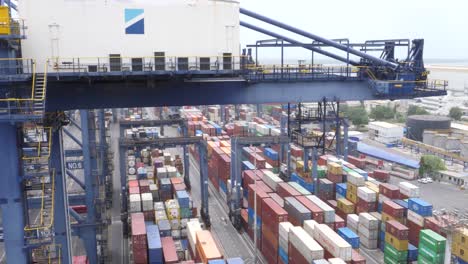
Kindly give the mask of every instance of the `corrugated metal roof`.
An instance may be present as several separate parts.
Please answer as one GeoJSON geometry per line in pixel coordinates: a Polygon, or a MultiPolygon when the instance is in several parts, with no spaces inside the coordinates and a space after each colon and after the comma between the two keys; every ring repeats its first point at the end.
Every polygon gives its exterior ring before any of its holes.
{"type": "Polygon", "coordinates": [[[364,143],[358,141],[357,146],[357,150],[362,153],[373,157],[387,161],[396,163],[410,167],[410,168],[419,169],[419,161],[414,160],[392,153],[386,151],[380,148],[368,145],[364,143]]]}

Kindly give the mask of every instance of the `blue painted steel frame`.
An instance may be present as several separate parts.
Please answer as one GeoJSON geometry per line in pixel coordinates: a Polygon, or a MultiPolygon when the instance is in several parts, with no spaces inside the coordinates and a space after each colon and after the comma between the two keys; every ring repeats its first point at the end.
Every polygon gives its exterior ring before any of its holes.
{"type": "Polygon", "coordinates": [[[63,159],[63,140],[60,131],[53,131],[52,139],[51,160],[51,168],[55,169],[55,195],[54,218],[54,227],[56,243],[58,243],[61,247],[62,263],[71,263],[71,231],[69,219],[69,210],[67,190],[66,177],[63,173],[64,168],[63,159]]]}
{"type": "Polygon", "coordinates": [[[0,146],[2,146],[0,153],[0,166],[2,169],[2,182],[0,185],[0,199],[1,203],[5,249],[6,255],[6,259],[8,263],[18,264],[29,263],[28,254],[24,247],[25,246],[24,235],[25,220],[24,209],[23,191],[21,185],[19,171],[19,154],[16,143],[18,142],[16,125],[5,123],[0,125],[0,146]]]}
{"type": "Polygon", "coordinates": [[[82,134],[83,154],[84,172],[86,191],[85,199],[87,208],[87,213],[86,222],[90,226],[83,227],[80,233],[85,245],[86,252],[90,263],[98,263],[97,252],[97,247],[96,228],[94,224],[96,223],[96,210],[95,205],[96,189],[95,179],[93,173],[96,169],[96,160],[91,155],[91,146],[90,142],[92,141],[91,137],[95,137],[95,135],[90,133],[90,122],[95,122],[94,116],[91,118],[88,110],[80,110],[82,134]]]}

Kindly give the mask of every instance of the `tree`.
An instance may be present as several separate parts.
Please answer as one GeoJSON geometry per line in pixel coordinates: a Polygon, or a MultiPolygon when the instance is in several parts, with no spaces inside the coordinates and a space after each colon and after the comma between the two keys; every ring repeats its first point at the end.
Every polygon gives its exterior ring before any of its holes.
{"type": "Polygon", "coordinates": [[[346,112],[344,112],[344,115],[351,120],[351,121],[354,125],[359,126],[363,125],[368,124],[369,120],[367,112],[364,107],[360,106],[356,107],[348,107],[346,108],[346,112]]]}
{"type": "Polygon", "coordinates": [[[416,115],[425,115],[429,114],[429,112],[423,108],[418,106],[412,105],[408,107],[407,116],[416,115]]]}
{"type": "Polygon", "coordinates": [[[395,116],[395,109],[387,106],[380,106],[380,105],[375,107],[371,110],[370,117],[377,120],[384,120],[393,119],[395,116]]]}
{"type": "Polygon", "coordinates": [[[462,108],[456,107],[452,107],[449,112],[449,116],[453,119],[456,120],[461,120],[461,118],[463,114],[462,110],[460,109],[462,108]]]}
{"type": "Polygon", "coordinates": [[[446,170],[446,167],[444,161],[438,157],[433,155],[423,155],[420,160],[420,164],[419,173],[420,176],[427,175],[429,175],[433,177],[435,173],[440,171],[442,170],[446,170]]]}

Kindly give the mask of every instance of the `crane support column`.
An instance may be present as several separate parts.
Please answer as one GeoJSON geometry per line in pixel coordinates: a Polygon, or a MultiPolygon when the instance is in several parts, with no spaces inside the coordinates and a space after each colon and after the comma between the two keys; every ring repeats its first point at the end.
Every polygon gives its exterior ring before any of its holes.
{"type": "Polygon", "coordinates": [[[262,105],[260,104],[256,104],[257,116],[261,118],[262,118],[262,110],[263,112],[262,105]]]}
{"type": "Polygon", "coordinates": [[[105,118],[104,109],[99,109],[98,112],[99,137],[99,159],[101,168],[100,179],[100,184],[104,184],[105,178],[108,173],[107,159],[106,154],[106,150],[107,146],[106,141],[106,137],[105,118]]]}
{"type": "Polygon", "coordinates": [[[304,148],[303,152],[303,156],[304,166],[303,168],[304,172],[308,172],[309,168],[308,162],[309,160],[309,148],[304,148]]]}
{"type": "Polygon", "coordinates": [[[85,200],[87,208],[87,212],[86,223],[90,225],[82,228],[81,237],[84,241],[86,252],[90,263],[98,263],[97,256],[97,246],[95,222],[96,221],[95,194],[95,188],[93,170],[93,159],[91,155],[91,147],[90,143],[91,137],[95,136],[94,134],[90,135],[90,123],[95,121],[95,119],[90,117],[88,110],[80,110],[81,124],[82,132],[83,154],[84,173],[86,190],[85,200]]]}
{"type": "Polygon", "coordinates": [[[202,143],[199,143],[199,148],[200,165],[199,163],[200,169],[200,173],[201,195],[201,200],[202,198],[201,205],[201,214],[202,218],[204,221],[206,226],[211,226],[209,214],[208,193],[208,174],[207,161],[208,163],[207,156],[207,150],[206,146],[202,143]]]}
{"type": "MultiPolygon", "coordinates": [[[[189,190],[191,189],[190,176],[190,165],[189,156],[188,145],[183,145],[183,149],[184,169],[184,182],[186,186],[189,190]]],[[[187,128],[184,124],[181,128],[182,129],[182,133],[184,137],[188,137],[188,133],[187,128]]],[[[200,169],[201,171],[201,166],[200,169]]]]}
{"type": "Polygon", "coordinates": [[[69,210],[67,192],[66,176],[64,174],[62,136],[60,130],[53,131],[52,139],[51,160],[51,168],[55,169],[55,183],[54,228],[56,241],[61,247],[61,262],[66,264],[71,263],[71,231],[69,219],[69,210]]]}
{"type": "Polygon", "coordinates": [[[346,120],[344,120],[343,125],[344,134],[343,151],[343,159],[346,161],[348,161],[348,124],[346,120]]]}
{"type": "Polygon", "coordinates": [[[220,113],[221,121],[224,125],[226,122],[226,112],[225,114],[226,109],[225,105],[220,105],[220,113]]]}
{"type": "Polygon", "coordinates": [[[7,263],[28,263],[28,255],[24,247],[24,233],[25,221],[23,209],[23,197],[19,174],[19,158],[17,132],[16,126],[8,123],[2,123],[0,126],[0,146],[2,146],[0,153],[0,166],[2,169],[2,184],[0,184],[0,201],[1,205],[3,222],[4,232],[4,238],[6,257],[7,263]]]}
{"type": "Polygon", "coordinates": [[[335,115],[336,113],[336,120],[335,137],[336,155],[337,157],[341,156],[342,152],[341,139],[341,122],[342,124],[339,114],[340,104],[338,100],[336,103],[335,115]]]}
{"type": "Polygon", "coordinates": [[[318,155],[317,149],[315,146],[312,151],[312,177],[314,184],[314,194],[317,195],[318,193],[318,183],[319,185],[318,176],[318,167],[317,169],[318,155]]]}

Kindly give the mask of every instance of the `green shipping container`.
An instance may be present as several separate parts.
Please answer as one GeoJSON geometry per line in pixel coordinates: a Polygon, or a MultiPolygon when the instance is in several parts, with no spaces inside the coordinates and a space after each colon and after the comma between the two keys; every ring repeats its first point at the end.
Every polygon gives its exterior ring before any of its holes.
{"type": "Polygon", "coordinates": [[[391,256],[385,255],[384,256],[384,263],[387,264],[407,264],[407,263],[406,259],[405,261],[400,261],[390,257],[391,256]]]}
{"type": "Polygon", "coordinates": [[[318,178],[326,178],[327,174],[327,168],[324,166],[318,166],[317,168],[317,172],[318,178]]]}
{"type": "Polygon", "coordinates": [[[443,253],[445,252],[446,244],[446,239],[440,235],[433,231],[428,229],[425,229],[420,231],[419,238],[420,244],[423,243],[427,246],[427,248],[436,253],[443,253]]]}
{"type": "Polygon", "coordinates": [[[429,260],[425,258],[420,255],[418,255],[418,262],[416,263],[421,264],[435,264],[429,260]]]}
{"type": "Polygon", "coordinates": [[[408,256],[408,251],[399,251],[389,244],[387,243],[385,244],[384,253],[386,257],[388,255],[389,257],[398,261],[406,261],[408,256]]]}
{"type": "Polygon", "coordinates": [[[444,253],[437,253],[429,249],[425,243],[420,243],[418,251],[418,256],[422,256],[425,259],[429,261],[434,264],[442,264],[444,263],[445,255],[444,253]]]}

